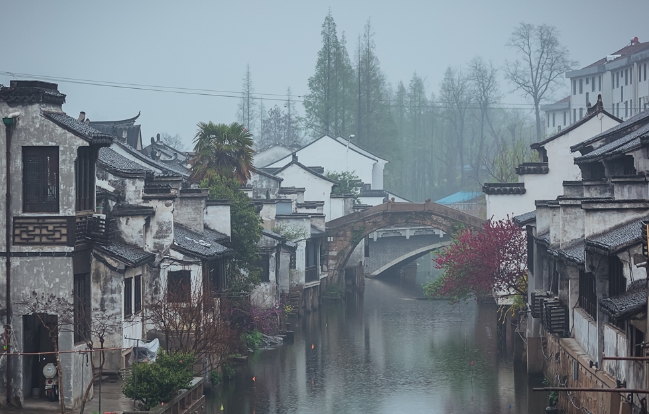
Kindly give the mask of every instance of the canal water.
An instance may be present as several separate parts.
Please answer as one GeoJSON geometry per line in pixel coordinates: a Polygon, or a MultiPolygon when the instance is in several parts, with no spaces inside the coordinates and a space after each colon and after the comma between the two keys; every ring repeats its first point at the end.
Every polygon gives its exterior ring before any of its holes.
{"type": "Polygon", "coordinates": [[[498,346],[496,305],[481,305],[474,301],[452,304],[442,301],[423,300],[422,284],[436,276],[429,254],[417,261],[418,266],[374,279],[366,279],[364,295],[350,297],[343,303],[325,304],[317,311],[294,322],[295,342],[272,349],[260,350],[250,355],[247,363],[238,367],[235,379],[216,388],[209,397],[207,413],[251,413],[255,414],[276,413],[491,413],[539,414],[545,412],[546,396],[533,393],[524,367],[514,363],[506,347],[498,346]]]}

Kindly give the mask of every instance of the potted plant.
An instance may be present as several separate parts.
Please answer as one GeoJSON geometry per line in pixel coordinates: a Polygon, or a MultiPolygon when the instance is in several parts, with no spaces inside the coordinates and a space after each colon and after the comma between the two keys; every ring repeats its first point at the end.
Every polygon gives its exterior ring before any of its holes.
{"type": "MultiPolygon", "coordinates": [[[[558,405],[558,398],[559,396],[557,391],[550,391],[548,397],[548,405],[546,408],[546,414],[557,414],[558,412],[557,403],[558,405]]],[[[552,386],[551,382],[547,379],[547,378],[543,380],[543,385],[546,387],[552,386]]]]}

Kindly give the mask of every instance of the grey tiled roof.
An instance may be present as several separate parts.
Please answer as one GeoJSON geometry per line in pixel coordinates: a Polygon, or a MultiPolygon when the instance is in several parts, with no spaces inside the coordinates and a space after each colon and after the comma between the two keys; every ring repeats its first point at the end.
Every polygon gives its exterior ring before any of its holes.
{"type": "Polygon", "coordinates": [[[143,165],[135,162],[121,155],[109,148],[101,148],[99,152],[98,161],[102,164],[119,172],[131,174],[154,173],[154,171],[147,168],[143,165]]]}
{"type": "Polygon", "coordinates": [[[623,247],[640,242],[642,239],[642,221],[640,220],[631,222],[616,227],[596,236],[592,236],[587,239],[586,244],[591,245],[611,251],[615,251],[623,247]]]}
{"type": "Polygon", "coordinates": [[[160,162],[168,168],[180,174],[185,175],[190,175],[191,173],[190,169],[186,168],[182,163],[176,160],[161,160],[158,162],[160,162]]]}
{"type": "Polygon", "coordinates": [[[561,249],[554,249],[558,255],[570,261],[582,264],[584,263],[585,255],[585,243],[583,239],[561,249]]]}
{"type": "Polygon", "coordinates": [[[326,233],[325,232],[325,231],[319,229],[312,225],[311,228],[311,236],[318,236],[326,233]]]}
{"type": "Polygon", "coordinates": [[[93,247],[100,251],[107,253],[128,265],[132,267],[137,267],[154,259],[155,255],[152,253],[147,252],[140,248],[135,246],[128,245],[113,241],[107,245],[101,245],[97,244],[93,247]]]}
{"type": "Polygon", "coordinates": [[[585,155],[579,157],[575,157],[575,162],[585,162],[596,159],[605,155],[614,153],[619,148],[629,144],[636,140],[638,140],[637,144],[639,144],[639,138],[643,135],[649,132],[649,124],[646,124],[638,129],[611,142],[585,155]]]}
{"type": "Polygon", "coordinates": [[[285,237],[275,232],[269,230],[263,229],[262,230],[262,234],[272,238],[280,240],[282,239],[286,239],[285,237]]]}
{"type": "Polygon", "coordinates": [[[113,140],[112,136],[89,126],[85,123],[73,118],[62,112],[43,112],[43,116],[60,126],[94,144],[110,144],[113,140]]]}
{"type": "Polygon", "coordinates": [[[138,151],[134,148],[127,144],[122,142],[116,141],[117,146],[118,145],[126,151],[133,155],[133,157],[139,160],[137,163],[145,166],[149,166],[158,169],[162,171],[161,173],[154,173],[158,176],[183,176],[187,177],[190,174],[183,174],[170,168],[166,165],[152,159],[146,156],[138,151]]]}
{"type": "Polygon", "coordinates": [[[538,234],[537,234],[536,238],[544,242],[549,244],[550,238],[549,230],[542,233],[538,234]]]}
{"type": "Polygon", "coordinates": [[[174,225],[174,241],[175,245],[188,252],[189,254],[197,256],[200,258],[212,258],[230,252],[231,250],[213,240],[213,233],[197,232],[190,229],[180,224],[176,223],[174,225]]]}
{"type": "Polygon", "coordinates": [[[649,120],[649,109],[639,113],[607,130],[600,133],[582,142],[571,147],[571,151],[575,151],[582,147],[597,141],[601,138],[612,135],[615,133],[631,126],[635,123],[644,121],[649,120]]]}
{"type": "Polygon", "coordinates": [[[223,241],[229,241],[230,237],[229,236],[225,234],[209,228],[205,227],[204,230],[204,234],[211,240],[218,241],[216,242],[223,241]]]}
{"type": "Polygon", "coordinates": [[[634,315],[646,309],[647,299],[647,279],[643,279],[634,282],[630,285],[627,291],[614,297],[603,299],[600,301],[600,305],[604,311],[611,315],[613,318],[618,319],[634,315]]]}
{"type": "Polygon", "coordinates": [[[529,212],[513,217],[514,222],[518,225],[521,226],[527,224],[527,223],[535,220],[536,218],[536,210],[534,210],[529,212]]]}

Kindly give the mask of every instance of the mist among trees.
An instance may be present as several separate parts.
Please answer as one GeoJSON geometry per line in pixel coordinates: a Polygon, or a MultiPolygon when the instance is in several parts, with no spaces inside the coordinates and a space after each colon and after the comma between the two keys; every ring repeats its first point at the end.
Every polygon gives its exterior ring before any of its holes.
{"type": "Polygon", "coordinates": [[[385,188],[414,201],[440,198],[458,191],[479,191],[483,182],[509,182],[517,180],[514,169],[519,163],[539,160],[528,146],[543,137],[543,123],[539,114],[540,104],[563,96],[553,96],[561,87],[559,75],[577,64],[569,59],[568,51],[559,42],[556,28],[545,25],[538,26],[522,23],[513,29],[508,45],[517,51],[518,60],[511,62],[494,62],[485,57],[477,56],[462,66],[449,66],[440,85],[431,85],[415,71],[410,79],[390,83],[381,69],[370,18],[364,25],[361,33],[350,47],[345,32],[339,32],[330,12],[325,18],[321,28],[322,45],[317,54],[314,73],[308,80],[308,90],[305,96],[294,99],[289,88],[283,103],[273,100],[264,101],[254,95],[249,66],[244,76],[238,118],[253,133],[257,150],[276,145],[293,146],[307,143],[324,135],[341,136],[389,161],[385,174],[385,188]],[[525,107],[507,107],[503,103],[504,92],[519,91],[534,107],[534,112],[525,107]],[[303,116],[299,116],[295,105],[300,99],[303,105],[303,116]],[[499,79],[506,79],[508,83],[501,86],[499,79]]]}

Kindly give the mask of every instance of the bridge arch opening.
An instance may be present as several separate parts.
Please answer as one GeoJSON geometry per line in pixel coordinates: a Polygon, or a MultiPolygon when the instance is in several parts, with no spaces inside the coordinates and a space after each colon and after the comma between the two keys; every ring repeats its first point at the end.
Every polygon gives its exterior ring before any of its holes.
{"type": "Polygon", "coordinates": [[[440,230],[447,234],[452,234],[462,225],[477,228],[481,227],[484,220],[457,210],[431,202],[421,203],[399,203],[389,202],[331,221],[327,223],[327,238],[324,248],[328,254],[327,261],[330,278],[333,283],[339,283],[351,256],[359,242],[374,232],[391,227],[428,227],[440,230]]]}

